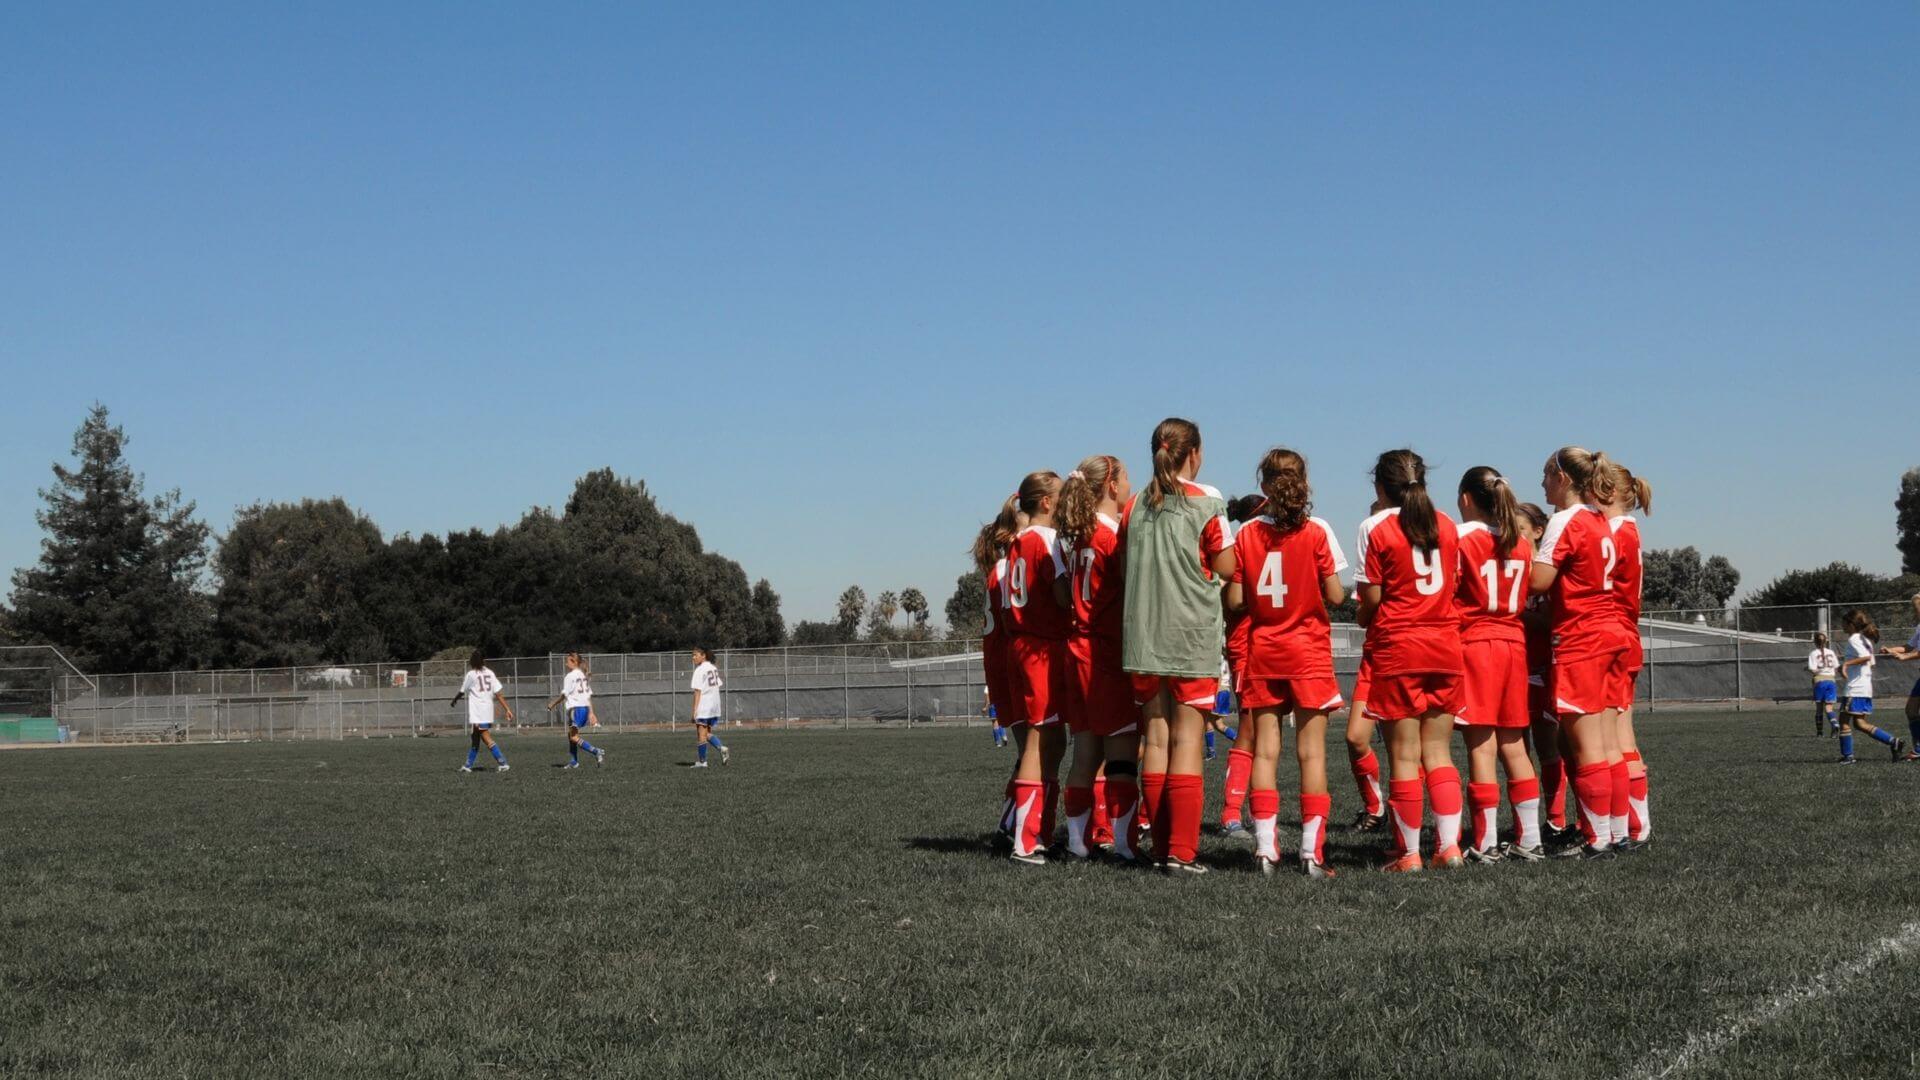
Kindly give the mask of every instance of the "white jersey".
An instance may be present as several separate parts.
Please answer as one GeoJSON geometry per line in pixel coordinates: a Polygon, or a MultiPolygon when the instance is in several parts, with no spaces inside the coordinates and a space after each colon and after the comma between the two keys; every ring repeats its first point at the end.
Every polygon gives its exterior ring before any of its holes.
{"type": "Polygon", "coordinates": [[[1835,681],[1839,663],[1839,656],[1832,649],[1815,649],[1810,653],[1807,664],[1808,669],[1818,681],[1827,682],[1835,681]]]}
{"type": "Polygon", "coordinates": [[[563,691],[567,708],[570,709],[591,707],[592,693],[588,677],[585,671],[575,669],[566,674],[563,684],[563,691]]]}
{"type": "Polygon", "coordinates": [[[1847,686],[1847,696],[1855,698],[1871,698],[1873,694],[1874,645],[1861,634],[1854,634],[1849,637],[1847,645],[1847,659],[1852,660],[1864,656],[1867,662],[1848,669],[1851,673],[1847,686]]]}
{"type": "Polygon", "coordinates": [[[468,715],[469,726],[489,726],[494,722],[495,701],[503,686],[491,669],[483,667],[477,670],[469,670],[464,677],[461,689],[466,698],[468,715]]]}
{"type": "Polygon", "coordinates": [[[695,719],[717,719],[721,717],[721,689],[723,682],[715,665],[709,661],[701,663],[694,671],[690,685],[691,689],[700,693],[695,719]]]}

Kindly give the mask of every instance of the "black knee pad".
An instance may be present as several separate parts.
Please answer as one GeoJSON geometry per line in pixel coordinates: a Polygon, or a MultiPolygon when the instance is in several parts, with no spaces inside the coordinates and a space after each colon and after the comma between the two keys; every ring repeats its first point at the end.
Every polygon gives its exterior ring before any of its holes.
{"type": "Polygon", "coordinates": [[[1116,777],[1137,777],[1137,761],[1127,761],[1109,761],[1105,763],[1105,774],[1110,779],[1116,777]]]}

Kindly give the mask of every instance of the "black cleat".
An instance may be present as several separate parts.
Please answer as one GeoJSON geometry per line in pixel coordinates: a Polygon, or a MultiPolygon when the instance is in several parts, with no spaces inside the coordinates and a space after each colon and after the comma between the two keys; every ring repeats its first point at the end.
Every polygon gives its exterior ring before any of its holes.
{"type": "Polygon", "coordinates": [[[1363,810],[1358,813],[1351,826],[1352,831],[1367,833],[1378,832],[1384,827],[1386,819],[1384,815],[1370,813],[1363,810]]]}
{"type": "Polygon", "coordinates": [[[1897,763],[1901,761],[1908,746],[1907,740],[1903,738],[1896,738],[1890,747],[1891,755],[1891,760],[1897,763]]]}

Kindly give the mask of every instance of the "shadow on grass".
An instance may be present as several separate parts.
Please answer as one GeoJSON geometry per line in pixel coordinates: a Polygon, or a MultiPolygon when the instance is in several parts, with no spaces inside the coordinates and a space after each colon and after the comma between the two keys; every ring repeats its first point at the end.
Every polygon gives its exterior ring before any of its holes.
{"type": "Polygon", "coordinates": [[[1005,858],[1005,851],[994,844],[996,834],[988,833],[966,836],[930,837],[925,836],[905,838],[903,844],[911,849],[949,855],[963,855],[999,859],[1005,858]]]}

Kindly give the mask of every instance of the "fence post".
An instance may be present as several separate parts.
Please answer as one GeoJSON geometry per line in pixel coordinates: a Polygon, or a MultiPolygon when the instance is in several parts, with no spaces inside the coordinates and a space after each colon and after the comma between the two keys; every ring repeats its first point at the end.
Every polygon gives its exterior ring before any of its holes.
{"type": "Polygon", "coordinates": [[[1734,640],[1735,662],[1735,711],[1741,711],[1744,693],[1744,676],[1741,641],[1737,635],[1734,640]]]}
{"type": "Polygon", "coordinates": [[[905,650],[904,670],[906,674],[906,719],[907,729],[911,731],[913,724],[913,669],[912,665],[913,655],[912,642],[907,642],[905,650]]]}
{"type": "Polygon", "coordinates": [[[791,684],[790,647],[783,645],[783,728],[791,730],[791,684]]]}
{"type": "Polygon", "coordinates": [[[843,670],[843,708],[841,728],[845,729],[849,726],[850,714],[850,674],[851,658],[850,645],[842,645],[843,670]]]}

